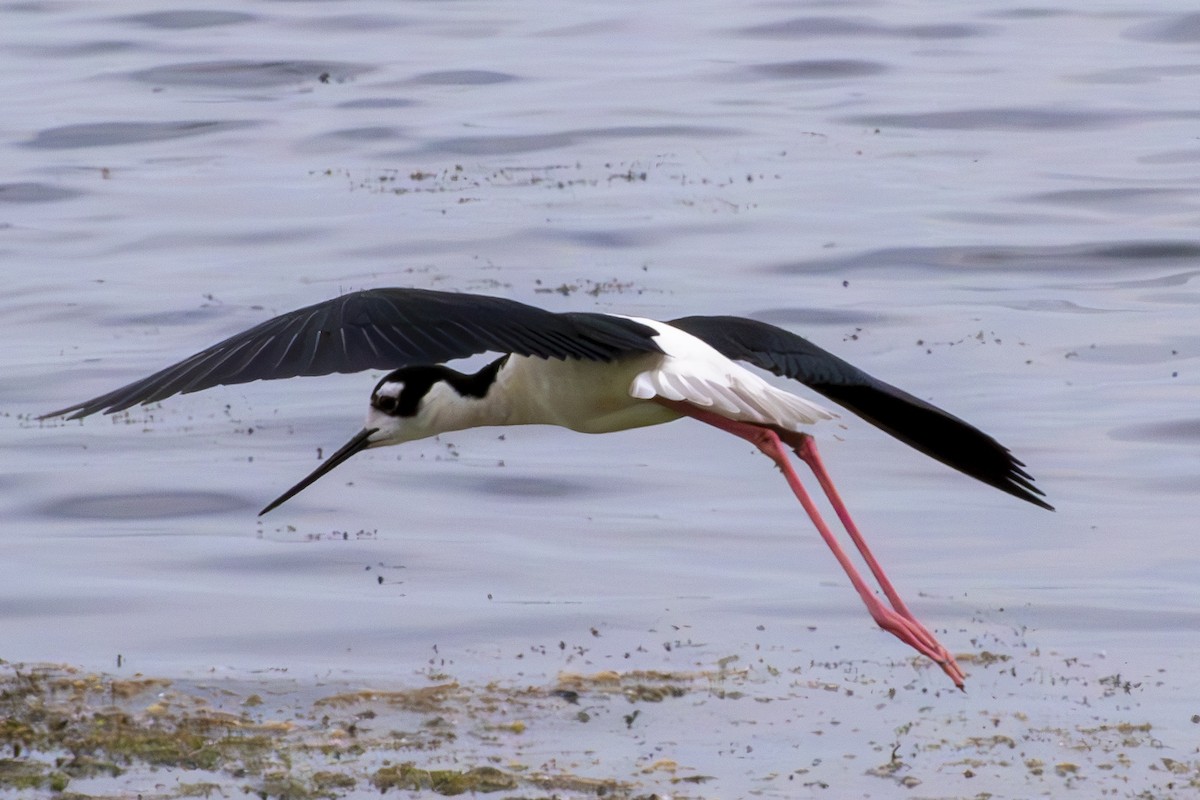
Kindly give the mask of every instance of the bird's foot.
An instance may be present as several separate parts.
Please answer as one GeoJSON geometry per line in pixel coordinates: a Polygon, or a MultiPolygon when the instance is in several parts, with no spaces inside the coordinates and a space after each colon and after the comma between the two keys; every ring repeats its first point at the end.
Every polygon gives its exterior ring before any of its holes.
{"type": "Polygon", "coordinates": [[[878,625],[936,663],[961,691],[964,687],[965,675],[954,658],[921,623],[892,609],[881,605],[871,610],[872,616],[878,625]]]}

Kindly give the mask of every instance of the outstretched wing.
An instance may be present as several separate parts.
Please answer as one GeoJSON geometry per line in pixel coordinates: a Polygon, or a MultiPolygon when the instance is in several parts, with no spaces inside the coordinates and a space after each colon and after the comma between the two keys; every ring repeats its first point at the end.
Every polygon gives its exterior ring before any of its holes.
{"type": "Polygon", "coordinates": [[[370,369],[395,369],[412,364],[434,364],[489,351],[550,358],[610,361],[626,353],[661,352],[653,340],[655,331],[633,320],[593,313],[555,313],[503,298],[404,288],[384,288],[359,291],[277,316],[142,379],[108,393],[47,414],[43,418],[67,415],[77,419],[100,411],[110,413],[182,393],[259,380],[355,372],[370,369]]]}
{"type": "Polygon", "coordinates": [[[690,316],[668,323],[701,339],[727,357],[746,362],[780,376],[794,378],[919,451],[963,473],[1039,507],[1053,510],[1020,462],[996,440],[962,420],[906,392],[877,379],[801,337],[767,323],[731,316],[690,316]]]}

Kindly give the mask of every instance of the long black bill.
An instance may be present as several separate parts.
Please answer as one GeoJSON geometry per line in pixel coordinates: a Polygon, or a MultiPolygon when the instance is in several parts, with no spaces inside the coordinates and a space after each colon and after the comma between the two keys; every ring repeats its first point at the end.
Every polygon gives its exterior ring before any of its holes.
{"type": "Polygon", "coordinates": [[[258,516],[262,516],[288,500],[345,461],[354,455],[370,446],[369,437],[377,432],[379,428],[369,428],[361,431],[342,447],[328,458],[313,472],[260,511],[258,516]]]}

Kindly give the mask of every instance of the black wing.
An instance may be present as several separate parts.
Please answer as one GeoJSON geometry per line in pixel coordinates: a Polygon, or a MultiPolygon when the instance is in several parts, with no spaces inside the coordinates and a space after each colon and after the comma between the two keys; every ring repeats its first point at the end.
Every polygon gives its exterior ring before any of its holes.
{"type": "Polygon", "coordinates": [[[875,378],[799,336],[769,324],[743,318],[694,316],[670,321],[673,325],[703,340],[726,356],[801,382],[903,442],[949,466],[994,487],[1040,507],[1052,510],[1020,461],[992,437],[931,404],[875,378]]]}
{"type": "Polygon", "coordinates": [[[609,361],[626,353],[661,352],[653,340],[654,330],[632,320],[592,313],[554,313],[504,298],[403,288],[382,288],[356,292],[277,316],[138,381],[92,399],[43,415],[43,419],[68,414],[74,419],[102,411],[110,413],[173,396],[217,386],[261,380],[355,372],[370,369],[395,369],[412,364],[435,364],[488,351],[549,358],[609,361]]]}

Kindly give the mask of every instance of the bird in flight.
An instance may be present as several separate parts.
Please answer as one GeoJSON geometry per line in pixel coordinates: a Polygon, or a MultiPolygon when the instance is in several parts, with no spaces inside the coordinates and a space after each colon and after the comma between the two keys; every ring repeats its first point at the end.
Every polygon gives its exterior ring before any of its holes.
{"type": "Polygon", "coordinates": [[[1052,510],[1020,461],[989,435],[929,403],[873,377],[795,334],[766,323],[733,316],[690,316],[668,321],[590,312],[555,313],[505,298],[409,288],[381,288],[358,291],[277,316],[133,383],[42,416],[80,418],[99,412],[112,413],[179,394],[253,381],[388,369],[372,391],[365,427],[309,475],[259,512],[268,513],[357,453],[474,427],[548,423],[584,433],[604,433],[658,424],[689,417],[749,441],[775,463],[879,626],[932,660],[962,689],[964,675],[954,658],[908,609],[866,544],[829,477],[807,428],[836,416],[819,405],[773,385],[738,361],[801,383],[919,451],[967,475],[1039,507],[1052,510]],[[826,524],[788,459],[789,448],[808,466],[881,590],[884,600],[866,582],[826,524]],[[445,366],[445,362],[487,352],[501,355],[477,372],[466,374],[445,366]]]}

